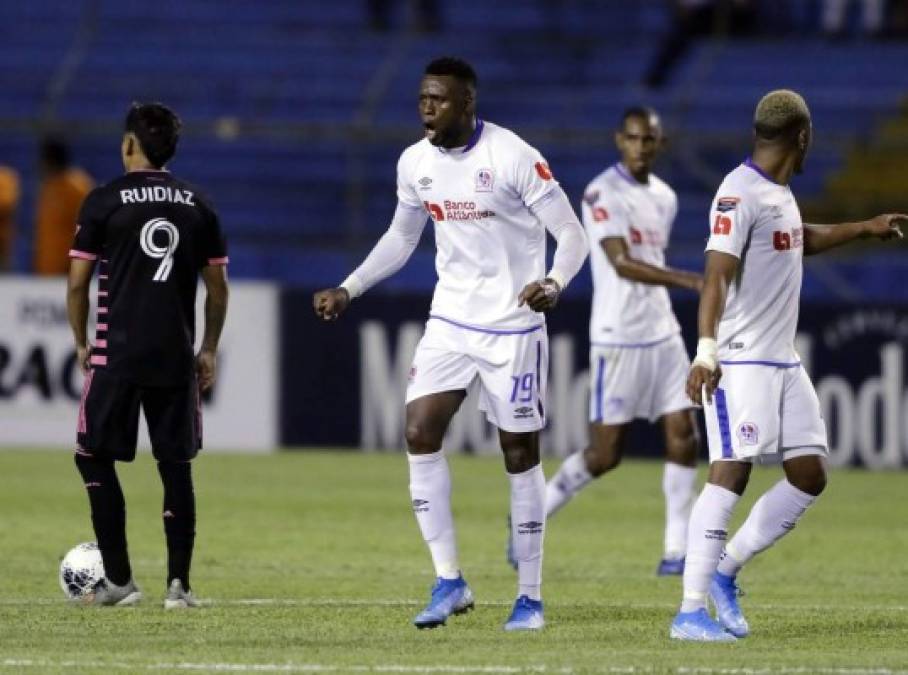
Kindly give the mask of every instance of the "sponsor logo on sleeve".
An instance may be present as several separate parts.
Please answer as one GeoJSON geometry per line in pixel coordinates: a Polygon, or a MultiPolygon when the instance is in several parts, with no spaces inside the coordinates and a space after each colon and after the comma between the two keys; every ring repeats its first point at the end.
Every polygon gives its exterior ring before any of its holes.
{"type": "Polygon", "coordinates": [[[713,226],[712,233],[715,235],[729,235],[732,228],[732,221],[730,217],[717,213],[713,226]]]}
{"type": "Polygon", "coordinates": [[[535,169],[537,173],[542,179],[547,181],[553,179],[553,175],[549,166],[544,162],[540,161],[535,163],[535,169]]]}
{"type": "Polygon", "coordinates": [[[734,211],[740,201],[740,199],[736,197],[721,197],[717,199],[716,211],[723,213],[734,211]]]}

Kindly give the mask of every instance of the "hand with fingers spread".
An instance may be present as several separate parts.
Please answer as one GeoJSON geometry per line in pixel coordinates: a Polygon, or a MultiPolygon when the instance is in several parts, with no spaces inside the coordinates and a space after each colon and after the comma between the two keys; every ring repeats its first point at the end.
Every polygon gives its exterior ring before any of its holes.
{"type": "Polygon", "coordinates": [[[908,215],[902,214],[881,214],[865,222],[864,237],[869,238],[877,238],[882,240],[903,239],[903,235],[902,226],[908,226],[908,215]]]}
{"type": "Polygon", "coordinates": [[[552,309],[557,303],[561,293],[561,289],[557,282],[550,278],[546,278],[540,281],[532,282],[523,288],[518,297],[518,306],[528,305],[533,310],[537,312],[543,312],[552,309]]]}
{"type": "Polygon", "coordinates": [[[345,288],[339,287],[337,288],[326,289],[316,292],[313,297],[313,305],[316,315],[326,321],[334,321],[346,310],[349,305],[351,300],[349,292],[345,288]]]}

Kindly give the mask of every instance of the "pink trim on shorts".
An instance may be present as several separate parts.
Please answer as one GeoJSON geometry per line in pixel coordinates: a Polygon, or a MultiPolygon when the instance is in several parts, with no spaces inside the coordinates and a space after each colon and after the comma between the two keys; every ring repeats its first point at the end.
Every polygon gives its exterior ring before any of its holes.
{"type": "Polygon", "coordinates": [[[93,261],[97,260],[98,255],[88,252],[82,251],[75,249],[71,249],[68,254],[70,258],[75,258],[93,261]]]}
{"type": "Polygon", "coordinates": [[[107,366],[107,355],[99,355],[93,354],[90,358],[90,365],[96,365],[107,366]]]}
{"type": "Polygon", "coordinates": [[[107,349],[107,340],[105,339],[96,339],[95,347],[103,349],[107,349]]]}
{"type": "Polygon", "coordinates": [[[227,265],[230,259],[226,256],[222,257],[216,258],[209,258],[207,262],[208,266],[227,265]]]}

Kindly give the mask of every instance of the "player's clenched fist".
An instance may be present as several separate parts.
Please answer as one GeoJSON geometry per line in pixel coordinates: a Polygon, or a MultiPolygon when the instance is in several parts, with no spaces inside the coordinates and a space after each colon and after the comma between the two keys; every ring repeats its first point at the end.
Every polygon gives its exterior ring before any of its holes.
{"type": "Polygon", "coordinates": [[[313,297],[313,304],[316,314],[325,321],[332,321],[337,319],[346,309],[349,305],[350,301],[350,296],[347,290],[343,288],[332,288],[316,292],[313,297]]]}
{"type": "Polygon", "coordinates": [[[550,278],[546,278],[541,281],[533,282],[524,287],[518,297],[518,306],[528,305],[533,311],[540,312],[546,311],[554,307],[559,299],[561,290],[557,282],[550,278]]]}

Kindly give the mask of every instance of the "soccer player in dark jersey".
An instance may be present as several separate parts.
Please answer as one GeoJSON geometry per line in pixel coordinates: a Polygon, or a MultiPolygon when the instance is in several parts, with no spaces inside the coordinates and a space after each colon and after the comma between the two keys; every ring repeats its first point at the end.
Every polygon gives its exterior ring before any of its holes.
{"type": "Polygon", "coordinates": [[[75,462],[88,491],[93,525],[104,564],[105,576],[83,600],[94,605],[130,605],[143,597],[132,577],[125,531],[125,502],[113,462],[135,459],[140,405],[145,412],[153,452],[164,488],[163,517],[168,553],[166,610],[198,606],[190,590],[189,573],[195,537],[195,503],[190,462],[200,451],[202,430],[200,392],[211,387],[216,377],[216,350],[227,311],[226,248],[218,217],[209,202],[192,186],[173,176],[164,168],[175,152],[181,126],[178,117],[163,104],[134,104],[128,112],[121,149],[126,174],[91,192],[82,206],[72,249],[67,298],[68,315],[85,380],[78,418],[75,462]],[[199,353],[194,355],[196,289],[200,272],[206,288],[204,332],[199,353]],[[90,279],[98,267],[97,325],[94,345],[87,338],[90,279]]]}

